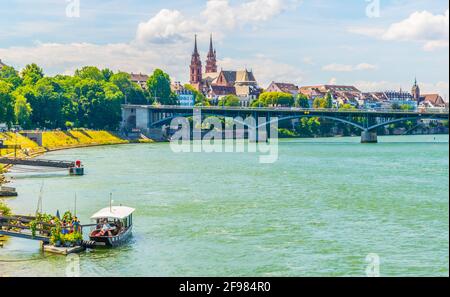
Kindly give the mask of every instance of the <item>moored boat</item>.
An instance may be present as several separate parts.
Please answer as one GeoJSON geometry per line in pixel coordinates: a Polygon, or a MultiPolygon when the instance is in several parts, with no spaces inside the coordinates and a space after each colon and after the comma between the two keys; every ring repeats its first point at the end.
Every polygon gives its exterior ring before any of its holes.
{"type": "Polygon", "coordinates": [[[122,206],[113,206],[102,209],[95,214],[90,218],[96,221],[96,228],[91,232],[89,237],[91,241],[95,242],[96,247],[97,246],[116,247],[124,243],[129,240],[132,234],[133,220],[133,213],[136,209],[122,206]]]}

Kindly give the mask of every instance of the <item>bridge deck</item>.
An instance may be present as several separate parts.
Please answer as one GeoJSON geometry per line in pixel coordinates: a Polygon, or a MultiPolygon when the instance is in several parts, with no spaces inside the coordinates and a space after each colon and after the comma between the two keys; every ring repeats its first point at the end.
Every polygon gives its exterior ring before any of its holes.
{"type": "Polygon", "coordinates": [[[56,161],[52,160],[32,159],[25,159],[5,158],[0,158],[0,163],[4,164],[15,165],[23,165],[28,166],[43,167],[64,168],[70,168],[75,166],[75,163],[70,161],[56,161]]]}
{"type": "Polygon", "coordinates": [[[324,114],[354,114],[352,115],[362,114],[400,116],[440,115],[445,116],[449,116],[449,110],[446,108],[420,108],[417,110],[404,110],[382,109],[347,109],[325,108],[308,108],[286,107],[237,107],[215,106],[186,106],[164,105],[159,106],[149,105],[136,105],[126,104],[121,106],[124,109],[145,109],[162,112],[191,112],[194,110],[221,112],[252,112],[263,113],[267,112],[278,113],[301,113],[324,114]]]}

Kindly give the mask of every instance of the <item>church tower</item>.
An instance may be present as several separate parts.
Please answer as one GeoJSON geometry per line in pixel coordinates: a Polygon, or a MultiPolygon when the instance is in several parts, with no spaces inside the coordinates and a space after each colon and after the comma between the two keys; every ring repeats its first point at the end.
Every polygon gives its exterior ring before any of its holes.
{"type": "Polygon", "coordinates": [[[412,94],[414,100],[418,102],[420,101],[420,89],[417,83],[417,79],[415,79],[415,82],[413,87],[412,88],[411,94],[412,94]]]}
{"type": "Polygon", "coordinates": [[[200,86],[202,82],[202,65],[197,45],[197,35],[195,35],[195,42],[194,51],[192,55],[191,63],[190,68],[190,84],[200,90],[200,86]]]}
{"type": "Polygon", "coordinates": [[[205,73],[216,73],[217,71],[217,62],[216,51],[213,46],[212,34],[211,33],[210,42],[210,46],[209,51],[207,56],[205,73]]]}

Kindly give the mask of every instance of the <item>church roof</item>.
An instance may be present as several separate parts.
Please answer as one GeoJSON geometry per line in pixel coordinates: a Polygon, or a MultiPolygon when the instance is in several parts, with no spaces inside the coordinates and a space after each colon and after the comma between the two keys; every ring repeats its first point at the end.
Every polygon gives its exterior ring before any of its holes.
{"type": "Polygon", "coordinates": [[[236,88],[234,87],[227,86],[211,85],[210,87],[210,91],[212,95],[218,96],[231,95],[229,94],[235,95],[236,93],[236,88]]]}
{"type": "Polygon", "coordinates": [[[236,81],[241,82],[256,82],[256,80],[254,76],[252,71],[242,70],[244,71],[237,71],[236,74],[236,81]]]}
{"type": "Polygon", "coordinates": [[[252,71],[245,70],[237,71],[226,71],[222,70],[221,72],[228,84],[233,84],[237,82],[256,82],[256,80],[254,76],[252,71]]]}
{"type": "Polygon", "coordinates": [[[297,92],[299,91],[299,88],[295,85],[291,83],[282,83],[272,82],[270,86],[266,89],[268,89],[272,86],[276,87],[278,89],[282,92],[288,93],[297,92]]]}
{"type": "Polygon", "coordinates": [[[445,102],[442,97],[438,94],[425,94],[421,96],[423,99],[423,101],[431,103],[433,106],[437,107],[441,107],[445,106],[445,102]]]}

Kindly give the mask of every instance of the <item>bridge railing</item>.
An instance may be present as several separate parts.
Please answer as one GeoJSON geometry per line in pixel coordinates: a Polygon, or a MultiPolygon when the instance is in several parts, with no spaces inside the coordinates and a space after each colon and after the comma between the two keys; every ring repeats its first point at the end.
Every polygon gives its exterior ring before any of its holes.
{"type": "Polygon", "coordinates": [[[309,108],[287,107],[242,107],[238,106],[234,107],[222,106],[189,106],[167,105],[155,105],[153,106],[141,106],[144,107],[151,107],[155,109],[169,109],[176,110],[197,109],[220,110],[227,110],[234,111],[238,110],[245,111],[285,111],[308,112],[327,112],[358,113],[382,113],[386,114],[390,113],[395,114],[449,114],[449,108],[420,108],[416,110],[404,110],[382,109],[351,109],[329,108],[309,108]]]}

